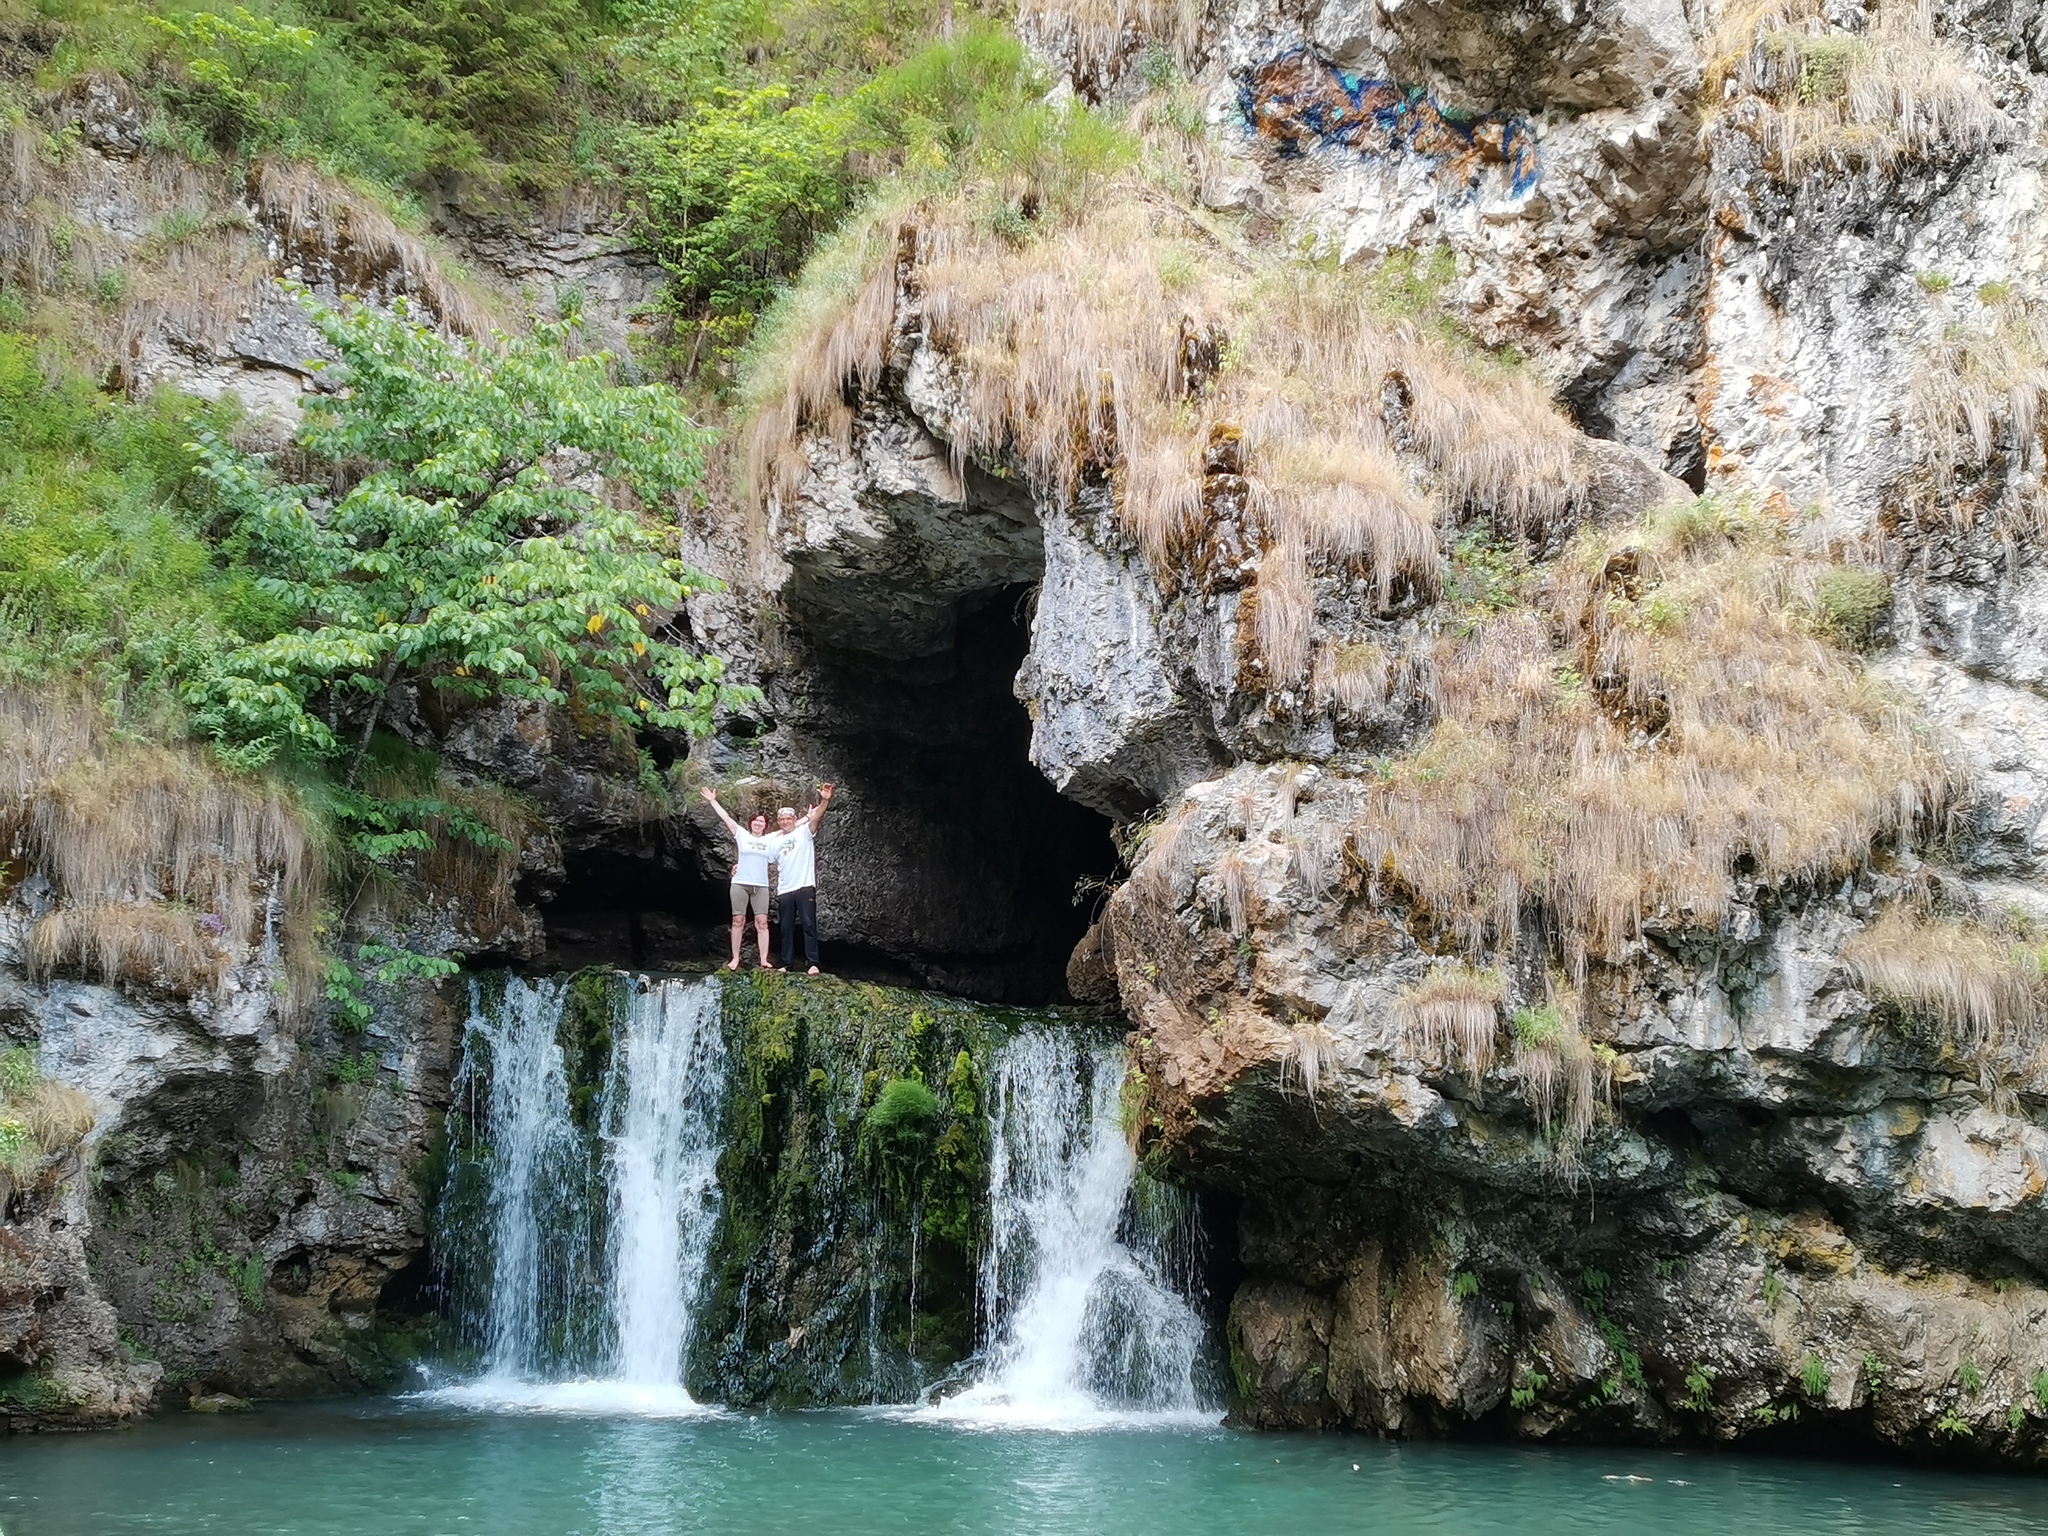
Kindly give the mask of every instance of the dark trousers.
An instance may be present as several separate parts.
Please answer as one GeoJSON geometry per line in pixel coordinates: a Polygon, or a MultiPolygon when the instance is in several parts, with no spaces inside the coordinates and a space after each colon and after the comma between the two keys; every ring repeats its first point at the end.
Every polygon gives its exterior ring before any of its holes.
{"type": "Polygon", "coordinates": [[[807,966],[817,966],[819,955],[815,886],[807,886],[796,890],[779,892],[777,897],[780,927],[781,964],[786,968],[793,964],[797,927],[802,928],[807,966]]]}

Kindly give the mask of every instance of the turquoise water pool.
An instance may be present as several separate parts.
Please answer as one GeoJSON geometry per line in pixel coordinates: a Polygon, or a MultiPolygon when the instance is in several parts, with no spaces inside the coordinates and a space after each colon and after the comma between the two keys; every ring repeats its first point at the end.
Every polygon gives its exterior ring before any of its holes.
{"type": "Polygon", "coordinates": [[[623,1418],[474,1410],[401,1400],[285,1407],[234,1419],[175,1414],[120,1433],[0,1441],[0,1528],[9,1536],[177,1536],[197,1532],[281,1536],[489,1533],[493,1536],[665,1536],[669,1533],[919,1532],[1232,1536],[1391,1532],[1743,1536],[1756,1532],[1998,1536],[2048,1530],[2048,1480],[1848,1464],[1634,1450],[1553,1450],[1243,1434],[1218,1428],[1097,1429],[1086,1433],[971,1428],[876,1412],[623,1418]]]}

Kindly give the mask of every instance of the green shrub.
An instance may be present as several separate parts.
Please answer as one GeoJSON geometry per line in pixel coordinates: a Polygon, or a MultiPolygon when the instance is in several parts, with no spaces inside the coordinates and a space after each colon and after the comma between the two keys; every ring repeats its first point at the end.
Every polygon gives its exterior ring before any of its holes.
{"type": "Polygon", "coordinates": [[[940,1102],[928,1086],[914,1078],[898,1078],[886,1083],[863,1119],[861,1131],[862,1144],[872,1157],[901,1169],[912,1167],[927,1154],[937,1134],[940,1102]]]}
{"type": "Polygon", "coordinates": [[[1517,1042],[1526,1049],[1534,1049],[1555,1044],[1565,1036],[1567,1028],[1564,1018],[1556,1007],[1547,1003],[1517,1008],[1511,1021],[1517,1042]]]}
{"type": "Polygon", "coordinates": [[[1824,629],[1848,645],[1870,645],[1892,606],[1892,585],[1883,571],[1873,571],[1862,565],[1829,565],[1811,592],[1824,629]]]}
{"type": "Polygon", "coordinates": [[[100,394],[82,381],[54,377],[40,364],[30,337],[0,333],[0,678],[36,682],[86,671],[105,689],[144,702],[166,691],[183,658],[276,632],[289,616],[249,571],[220,560],[205,537],[206,497],[184,446],[198,433],[228,431],[233,417],[223,409],[167,394],[138,405],[100,394]]]}
{"type": "Polygon", "coordinates": [[[1824,1361],[1816,1353],[1808,1352],[1802,1359],[1799,1367],[1802,1386],[1808,1397],[1816,1400],[1825,1399],[1832,1378],[1824,1361]]]}
{"type": "Polygon", "coordinates": [[[38,1074],[35,1053],[26,1047],[17,1047],[0,1055],[0,1097],[18,1096],[25,1094],[34,1087],[38,1074]]]}
{"type": "Polygon", "coordinates": [[[1688,1405],[1694,1412],[1705,1413],[1712,1409],[1712,1384],[1717,1374],[1716,1370],[1696,1361],[1684,1376],[1688,1405]]]}

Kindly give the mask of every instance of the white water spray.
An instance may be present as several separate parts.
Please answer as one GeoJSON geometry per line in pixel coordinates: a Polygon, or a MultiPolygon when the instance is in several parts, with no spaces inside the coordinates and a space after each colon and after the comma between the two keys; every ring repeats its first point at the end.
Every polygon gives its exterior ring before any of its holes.
{"type": "Polygon", "coordinates": [[[927,1410],[932,1416],[969,1422],[1084,1429],[1114,1422],[1211,1421],[1198,1400],[1193,1373],[1204,1331],[1191,1301],[1166,1273],[1163,1247],[1127,1218],[1136,1168],[1118,1116],[1123,1053],[1062,1031],[1036,1030],[1015,1037],[997,1055],[992,1086],[991,1241],[982,1276],[984,1312],[996,1331],[981,1383],[927,1410]]]}

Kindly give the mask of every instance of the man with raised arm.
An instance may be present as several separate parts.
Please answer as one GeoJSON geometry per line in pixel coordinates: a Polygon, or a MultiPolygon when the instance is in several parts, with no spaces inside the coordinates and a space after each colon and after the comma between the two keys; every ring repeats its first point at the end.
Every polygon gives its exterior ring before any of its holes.
{"type": "MultiPolygon", "coordinates": [[[[739,852],[730,887],[731,915],[731,959],[727,969],[737,971],[740,967],[743,933],[749,911],[754,917],[759,968],[770,969],[768,929],[769,864],[780,838],[768,831],[767,816],[756,813],[745,829],[721,806],[713,789],[707,784],[700,793],[736,839],[739,852]]],[[[785,942],[785,966],[788,946],[785,942]]]]}
{"type": "Polygon", "coordinates": [[[833,796],[834,787],[830,782],[818,785],[818,802],[800,817],[793,807],[783,807],[778,813],[779,836],[775,841],[774,859],[777,865],[777,898],[781,928],[781,968],[787,971],[794,962],[796,929],[802,927],[809,975],[819,975],[815,877],[815,834],[833,796]]]}

